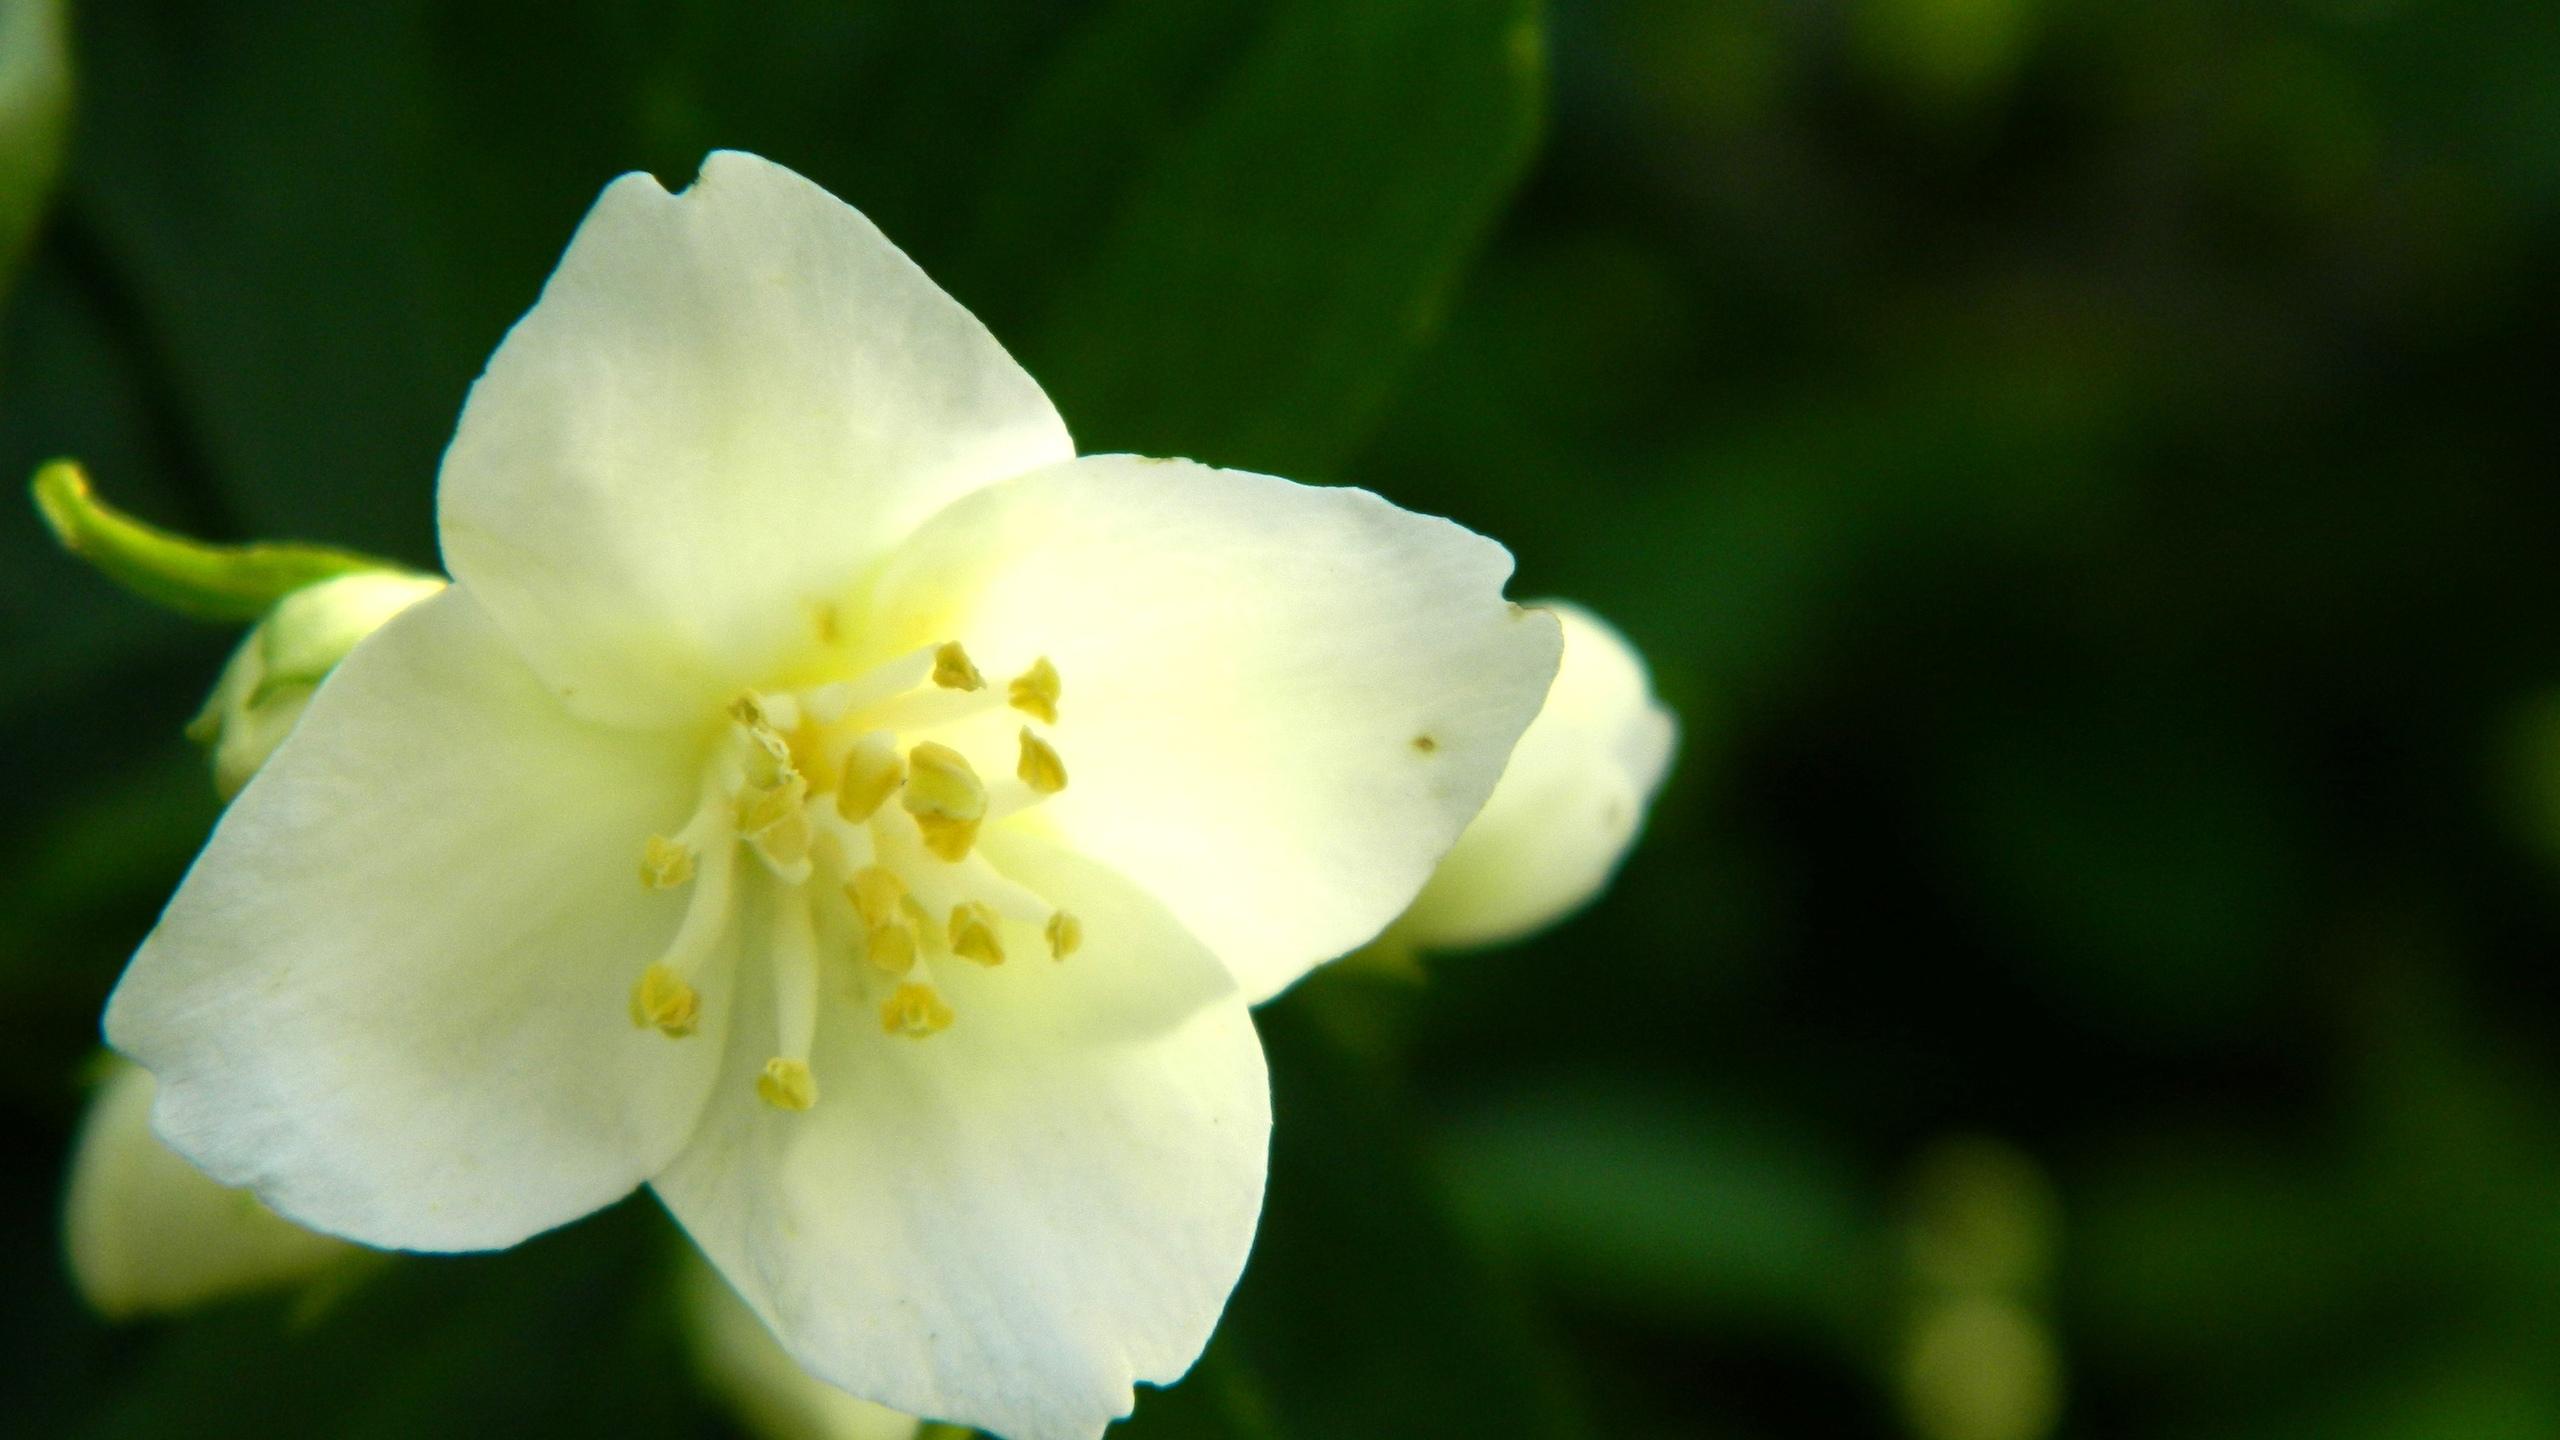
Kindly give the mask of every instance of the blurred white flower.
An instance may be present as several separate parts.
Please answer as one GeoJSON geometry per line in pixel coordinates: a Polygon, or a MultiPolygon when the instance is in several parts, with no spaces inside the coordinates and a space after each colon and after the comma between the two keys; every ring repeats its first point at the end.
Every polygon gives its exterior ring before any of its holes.
{"type": "Polygon", "coordinates": [[[211,1301],[306,1280],[363,1252],[342,1240],[314,1233],[276,1216],[247,1191],[219,1185],[172,1152],[152,1133],[149,1122],[155,1082],[146,1070],[117,1060],[92,1098],[72,1159],[65,1203],[65,1242],[71,1277],[86,1303],[111,1320],[176,1312],[211,1301]]]}
{"type": "Polygon", "coordinates": [[[1563,622],[1562,664],[1538,716],[1517,745],[1494,793],[1387,938],[1389,943],[1424,950],[1478,947],[1516,939],[1560,920],[1598,895],[1631,846],[1677,747],[1677,719],[1652,693],[1642,657],[1606,622],[1569,602],[1539,602],[1563,622]]]}
{"type": "Polygon", "coordinates": [[[1028,1440],[1090,1436],[1196,1358],[1240,1271],[1261,1204],[1269,1092],[1247,1005],[1374,934],[1407,903],[1490,791],[1555,672],[1557,623],[1500,597],[1510,557],[1490,541],[1359,492],[1130,456],[1077,459],[1047,398],[982,328],[852,209],[769,162],[725,152],[680,197],[637,175],[611,185],[470,396],[439,481],[448,587],[355,648],[231,809],[109,1004],[108,1038],[160,1076],[159,1131],[183,1154],[305,1224],[377,1245],[440,1251],[506,1246],[649,1183],[798,1362],[860,1397],[1028,1440]]]}

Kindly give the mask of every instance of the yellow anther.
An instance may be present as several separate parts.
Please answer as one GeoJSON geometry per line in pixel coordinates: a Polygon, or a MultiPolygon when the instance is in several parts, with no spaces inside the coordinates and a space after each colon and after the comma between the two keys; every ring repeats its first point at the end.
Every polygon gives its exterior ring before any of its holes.
{"type": "Polygon", "coordinates": [[[868,820],[906,779],[907,767],[890,736],[876,732],[859,737],[845,757],[837,795],[838,812],[846,819],[858,823],[868,820]]]}
{"type": "Polygon", "coordinates": [[[1008,688],[1009,704],[1049,724],[1057,724],[1057,707],[1061,692],[1060,676],[1050,660],[1044,656],[1036,660],[1030,668],[1010,682],[1008,688]]]}
{"type": "Polygon", "coordinates": [[[1053,960],[1063,960],[1080,949],[1083,938],[1083,928],[1079,919],[1067,912],[1057,911],[1052,914],[1043,929],[1053,960]]]}
{"type": "Polygon", "coordinates": [[[766,726],[765,711],[758,698],[750,692],[738,696],[727,708],[727,713],[733,721],[750,729],[766,726]]]}
{"type": "Polygon", "coordinates": [[[998,917],[991,907],[981,901],[964,901],[954,906],[948,917],[947,934],[953,952],[962,958],[987,966],[1001,965],[1005,957],[997,932],[998,917]]]}
{"type": "Polygon", "coordinates": [[[738,828],[744,835],[756,835],[801,814],[806,795],[806,783],[797,775],[786,773],[786,778],[774,785],[748,788],[741,792],[738,807],[738,828]]]}
{"type": "Polygon", "coordinates": [[[960,643],[956,642],[943,643],[935,652],[931,681],[937,687],[965,691],[975,691],[985,688],[985,679],[960,643]]]}
{"type": "Polygon", "coordinates": [[[655,1028],[670,1037],[678,1038],[692,1034],[698,1021],[699,1002],[697,992],[664,963],[652,963],[632,990],[630,1012],[634,1026],[641,1028],[655,1028]]]}
{"type": "Polygon", "coordinates": [[[916,819],[923,843],[928,851],[946,862],[956,863],[966,858],[974,845],[982,823],[977,820],[962,821],[930,815],[918,815],[916,819]]]}
{"type": "Polygon", "coordinates": [[[986,809],[986,790],[973,769],[960,753],[935,742],[922,742],[908,753],[909,778],[902,795],[903,807],[916,818],[926,848],[944,861],[956,862],[966,857],[975,840],[986,809]]]}
{"type": "Polygon", "coordinates": [[[1047,796],[1061,791],[1067,785],[1067,774],[1062,761],[1054,748],[1033,733],[1028,726],[1020,730],[1020,751],[1017,766],[1017,776],[1036,793],[1047,796]]]}
{"type": "Polygon", "coordinates": [[[865,941],[864,958],[870,967],[883,975],[894,977],[908,973],[914,966],[918,948],[916,929],[912,923],[902,917],[869,930],[865,941]]]}
{"type": "Polygon", "coordinates": [[[948,1028],[954,1019],[952,1010],[931,986],[909,981],[899,985],[881,1007],[880,1013],[884,1032],[921,1038],[948,1028]]]}
{"type": "Polygon", "coordinates": [[[667,889],[685,884],[694,874],[695,858],[690,846],[663,836],[653,835],[645,842],[640,868],[641,882],[648,889],[667,889]]]}
{"type": "Polygon", "coordinates": [[[767,1103],[780,1110],[796,1112],[809,1110],[817,1100],[817,1087],[810,1066],[805,1061],[776,1057],[767,1061],[756,1081],[757,1094],[767,1103]]]}
{"type": "Polygon", "coordinates": [[[845,888],[866,928],[875,930],[892,922],[900,913],[900,903],[907,896],[907,887],[894,871],[872,864],[854,872],[845,888]]]}
{"type": "Polygon", "coordinates": [[[804,725],[784,738],[792,770],[803,778],[808,793],[819,794],[838,788],[841,778],[831,751],[829,738],[822,727],[804,725]]]}
{"type": "Polygon", "coordinates": [[[788,871],[802,864],[809,854],[814,835],[805,808],[806,784],[797,774],[791,774],[780,784],[769,788],[745,790],[738,803],[738,824],[740,832],[764,859],[779,870],[788,871]]]}
{"type": "MultiPolygon", "coordinates": [[[[751,837],[750,843],[769,864],[787,873],[805,864],[810,854],[813,840],[813,830],[805,811],[796,809],[781,820],[751,837]]],[[[799,875],[786,876],[797,883],[799,875]]]]}

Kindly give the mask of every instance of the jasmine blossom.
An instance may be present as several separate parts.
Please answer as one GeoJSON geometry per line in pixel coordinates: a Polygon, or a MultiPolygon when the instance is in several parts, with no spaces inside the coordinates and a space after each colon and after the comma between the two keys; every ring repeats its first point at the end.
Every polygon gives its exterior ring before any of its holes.
{"type": "Polygon", "coordinates": [[[303,1224],[379,1246],[455,1251],[509,1245],[649,1183],[795,1361],[865,1400],[1026,1440],[1091,1436],[1196,1357],[1240,1270],[1260,1206],[1269,1095],[1247,1005],[1369,938],[1406,905],[1489,793],[1555,671],[1557,622],[1501,599],[1510,559],[1490,541],[1367,495],[1175,461],[1076,456],[1047,398],[988,334],[852,209],[767,161],[723,152],[681,196],[637,175],[611,185],[468,399],[438,483],[447,589],[407,609],[344,660],[229,812],[109,1003],[108,1039],[159,1076],[158,1130],[181,1154],[303,1224]]]}

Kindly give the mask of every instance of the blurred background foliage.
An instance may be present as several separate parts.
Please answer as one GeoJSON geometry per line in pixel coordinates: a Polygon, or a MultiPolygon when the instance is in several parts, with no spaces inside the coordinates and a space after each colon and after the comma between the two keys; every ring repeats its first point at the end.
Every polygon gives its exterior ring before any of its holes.
{"type": "MultiPolygon", "coordinates": [[[[2458,1437],[2560,1435],[2560,445],[2560,8],[2495,0],[1416,0],[850,2],[0,1],[0,475],[76,453],[121,504],[199,534],[314,538],[432,564],[432,474],[466,386],[607,177],[637,167],[681,184],[711,146],[759,150],[857,203],[990,325],[1050,388],[1082,441],[1361,484],[1509,540],[1523,595],[1573,595],[1627,630],[1688,725],[1681,766],[1613,895],[1542,940],[1431,964],[1427,983],[1328,973],[1263,1013],[1279,1112],[1270,1203],[1252,1269],[1195,1377],[1140,1404],[1131,1436],[2458,1437]]],[[[729,1422],[686,1373],[670,1298],[672,1229],[645,1199],[502,1256],[385,1265],[331,1294],[113,1330],[82,1313],[53,1253],[60,1174],[103,996],[216,812],[200,759],[178,737],[232,636],[143,609],[62,558],[27,512],[0,527],[1,839],[0,1225],[17,1238],[0,1301],[13,1430],[42,1435],[721,1435],[729,1422]]]]}

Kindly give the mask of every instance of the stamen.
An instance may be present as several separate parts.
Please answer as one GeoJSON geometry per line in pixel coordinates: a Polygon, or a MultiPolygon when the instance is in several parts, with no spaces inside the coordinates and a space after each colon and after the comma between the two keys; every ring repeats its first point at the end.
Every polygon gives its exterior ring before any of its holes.
{"type": "Polygon", "coordinates": [[[869,966],[882,975],[894,978],[909,973],[914,967],[918,950],[918,936],[913,922],[902,915],[869,930],[865,941],[864,958],[869,966]]]}
{"type": "Polygon", "coordinates": [[[1052,795],[1064,789],[1067,783],[1067,775],[1061,759],[1054,748],[1034,734],[1028,726],[1020,730],[1020,747],[1016,773],[1019,779],[1040,795],[1052,795]]]}
{"type": "Polygon", "coordinates": [[[924,684],[931,672],[933,647],[922,647],[884,663],[853,679],[840,681],[810,693],[807,709],[823,723],[831,724],[846,715],[856,713],[924,684]]]}
{"type": "Polygon", "coordinates": [[[906,762],[897,752],[893,736],[877,731],[858,737],[844,759],[837,797],[837,811],[847,819],[858,823],[869,819],[908,776],[906,762]]]}
{"type": "Polygon", "coordinates": [[[985,966],[1000,965],[1005,957],[997,932],[998,918],[995,911],[983,902],[972,900],[955,905],[948,915],[947,932],[952,951],[960,957],[985,966]]]}
{"type": "Polygon", "coordinates": [[[877,852],[876,839],[871,826],[845,821],[830,803],[814,802],[801,811],[813,832],[811,853],[815,868],[821,869],[831,876],[843,877],[872,863],[877,852]]]}
{"type": "Polygon", "coordinates": [[[1061,693],[1060,676],[1050,660],[1044,656],[1037,659],[1029,669],[1009,682],[1008,691],[1010,705],[1050,724],[1057,724],[1057,706],[1061,693]]]}
{"type": "Polygon", "coordinates": [[[907,887],[895,872],[882,866],[872,865],[856,871],[844,888],[867,928],[876,930],[900,916],[899,904],[907,896],[907,887]]]}
{"type": "Polygon", "coordinates": [[[941,688],[975,692],[984,688],[986,683],[983,676],[960,643],[954,641],[942,645],[935,651],[933,671],[931,677],[933,684],[941,688]]]}
{"type": "Polygon", "coordinates": [[[780,788],[796,775],[788,744],[780,733],[765,725],[757,724],[743,730],[748,742],[741,760],[742,783],[745,788],[762,791],[780,788]]]}
{"type": "Polygon", "coordinates": [[[756,726],[780,734],[786,734],[799,728],[802,717],[798,700],[790,693],[751,693],[749,697],[758,717],[756,726]]]}
{"type": "Polygon", "coordinates": [[[986,811],[986,790],[967,760],[949,747],[930,741],[918,744],[908,752],[909,780],[901,798],[904,808],[915,817],[927,849],[946,862],[957,862],[968,855],[986,811]]]}
{"type": "Polygon", "coordinates": [[[817,1098],[817,1088],[813,1073],[806,1062],[776,1056],[767,1061],[756,1082],[757,1093],[770,1106],[788,1112],[801,1112],[812,1108],[817,1098]]]}
{"type": "Polygon", "coordinates": [[[728,924],[737,839],[727,822],[727,805],[707,795],[705,807],[685,831],[700,836],[699,862],[686,910],[665,953],[644,972],[632,995],[631,1010],[635,1025],[655,1026],[673,1038],[690,1034],[698,1014],[698,1000],[688,979],[707,958],[728,924]]]}
{"type": "Polygon", "coordinates": [[[640,867],[641,880],[645,888],[656,890],[681,886],[693,877],[696,861],[691,848],[683,842],[659,835],[651,835],[646,842],[640,867]]]}
{"type": "Polygon", "coordinates": [[[747,791],[742,798],[738,828],[775,876],[794,885],[806,880],[812,869],[809,857],[813,837],[805,807],[806,782],[794,773],[781,784],[769,789],[747,791]]]}
{"type": "Polygon", "coordinates": [[[633,989],[630,1004],[632,1023],[639,1028],[656,1028],[672,1039],[694,1034],[699,1016],[698,993],[665,963],[652,963],[633,989]]]}
{"type": "Polygon", "coordinates": [[[914,982],[901,983],[882,1005],[880,1011],[883,1028],[886,1033],[922,1038],[948,1028],[954,1019],[952,1010],[931,986],[914,982]]]}
{"type": "Polygon", "coordinates": [[[819,969],[812,914],[806,900],[795,895],[776,911],[771,953],[776,1007],[777,1048],[780,1053],[768,1061],[757,1082],[758,1094],[777,1108],[796,1111],[810,1109],[818,1095],[808,1061],[817,1021],[819,969]]]}
{"type": "Polygon", "coordinates": [[[806,782],[796,774],[789,774],[781,783],[768,787],[753,787],[741,793],[737,826],[742,834],[752,837],[783,822],[800,811],[806,797],[806,782]]]}
{"type": "Polygon", "coordinates": [[[1044,934],[1053,960],[1062,961],[1080,948],[1083,940],[1083,928],[1078,918],[1062,910],[1052,914],[1044,927],[1044,934]]]}

